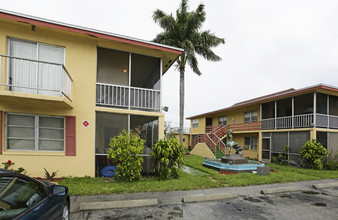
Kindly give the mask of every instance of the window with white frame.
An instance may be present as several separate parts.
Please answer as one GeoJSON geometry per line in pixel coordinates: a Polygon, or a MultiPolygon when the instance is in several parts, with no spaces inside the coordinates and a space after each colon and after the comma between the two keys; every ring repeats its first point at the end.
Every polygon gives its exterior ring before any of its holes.
{"type": "Polygon", "coordinates": [[[62,117],[45,116],[35,115],[18,114],[8,113],[6,119],[6,150],[20,150],[43,151],[64,151],[65,130],[64,127],[64,118],[62,117]]]}
{"type": "Polygon", "coordinates": [[[219,117],[219,123],[217,124],[221,125],[224,125],[224,127],[227,123],[227,117],[225,116],[221,116],[223,117],[219,117]]]}
{"type": "Polygon", "coordinates": [[[198,119],[193,119],[192,122],[192,126],[193,128],[197,128],[198,126],[198,119]]]}
{"type": "Polygon", "coordinates": [[[244,144],[244,145],[249,146],[251,146],[251,150],[257,150],[257,137],[245,137],[244,144]]]}
{"type": "Polygon", "coordinates": [[[247,123],[253,122],[257,122],[257,111],[252,111],[248,112],[245,112],[244,115],[244,122],[247,123]]]}
{"type": "Polygon", "coordinates": [[[8,52],[10,56],[25,59],[10,59],[8,80],[8,84],[13,85],[10,89],[14,91],[37,94],[50,95],[58,95],[63,82],[61,76],[63,70],[61,65],[54,65],[57,64],[64,64],[65,58],[65,48],[63,47],[40,43],[22,40],[13,38],[9,38],[8,43],[8,52]]]}

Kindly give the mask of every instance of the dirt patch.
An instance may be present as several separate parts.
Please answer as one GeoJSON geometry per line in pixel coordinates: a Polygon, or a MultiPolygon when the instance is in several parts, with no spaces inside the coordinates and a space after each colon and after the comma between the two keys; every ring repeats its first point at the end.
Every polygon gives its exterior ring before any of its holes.
{"type": "Polygon", "coordinates": [[[213,177],[209,177],[211,181],[215,183],[216,182],[217,182],[213,177]]]}

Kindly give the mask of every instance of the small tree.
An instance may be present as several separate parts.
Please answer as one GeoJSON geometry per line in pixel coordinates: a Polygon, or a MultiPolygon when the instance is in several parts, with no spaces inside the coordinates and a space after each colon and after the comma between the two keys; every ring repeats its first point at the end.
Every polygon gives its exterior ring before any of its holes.
{"type": "Polygon", "coordinates": [[[155,160],[158,165],[159,163],[158,171],[159,175],[159,179],[162,180],[168,179],[171,177],[177,178],[179,177],[178,173],[178,169],[183,165],[183,159],[182,148],[181,146],[175,138],[171,138],[168,140],[159,140],[153,147],[152,152],[152,156],[155,160]]]}
{"type": "Polygon", "coordinates": [[[139,138],[139,136],[131,136],[130,132],[124,131],[116,137],[110,139],[110,147],[109,152],[107,157],[112,160],[118,169],[116,176],[122,179],[131,181],[136,180],[141,178],[141,175],[143,159],[141,155],[143,151],[145,141],[139,138]]]}
{"type": "Polygon", "coordinates": [[[309,168],[320,169],[324,168],[323,167],[323,160],[327,155],[329,152],[318,142],[314,139],[307,141],[303,146],[299,153],[301,156],[303,160],[305,166],[309,168]]]}

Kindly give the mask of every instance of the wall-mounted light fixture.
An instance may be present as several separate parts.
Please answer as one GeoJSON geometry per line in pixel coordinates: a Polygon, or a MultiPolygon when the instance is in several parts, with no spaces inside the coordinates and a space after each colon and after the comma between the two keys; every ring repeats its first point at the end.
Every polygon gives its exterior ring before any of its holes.
{"type": "Polygon", "coordinates": [[[126,73],[128,72],[127,68],[123,68],[123,72],[126,73]]]}
{"type": "Polygon", "coordinates": [[[169,107],[167,106],[163,106],[162,109],[163,111],[168,112],[169,107]]]}
{"type": "Polygon", "coordinates": [[[35,31],[36,26],[35,25],[31,25],[32,32],[33,31],[35,31]]]}

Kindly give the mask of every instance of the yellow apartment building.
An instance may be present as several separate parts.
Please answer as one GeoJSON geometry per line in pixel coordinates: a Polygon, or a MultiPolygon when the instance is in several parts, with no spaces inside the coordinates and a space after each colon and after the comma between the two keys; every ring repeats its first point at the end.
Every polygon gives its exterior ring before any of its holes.
{"type": "Polygon", "coordinates": [[[192,149],[191,153],[211,158],[218,158],[230,152],[226,146],[226,132],[233,129],[233,140],[237,142],[243,149],[243,156],[260,160],[270,161],[273,156],[283,153],[285,145],[290,147],[287,153],[288,159],[297,162],[300,158],[298,153],[304,143],[312,138],[318,141],[334,155],[338,153],[338,87],[320,84],[296,90],[291,89],[237,103],[232,106],[222,109],[190,117],[191,123],[191,143],[192,149]]]}
{"type": "Polygon", "coordinates": [[[51,172],[58,170],[58,176],[93,176],[100,175],[100,170],[107,165],[107,157],[110,137],[117,135],[124,129],[136,133],[146,140],[146,146],[150,146],[157,140],[163,138],[164,128],[164,115],[161,110],[161,82],[162,76],[184,50],[155,43],[105,32],[2,10],[0,10],[0,148],[0,162],[13,161],[16,168],[23,167],[30,176],[44,176],[44,168],[51,172]]]}

